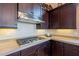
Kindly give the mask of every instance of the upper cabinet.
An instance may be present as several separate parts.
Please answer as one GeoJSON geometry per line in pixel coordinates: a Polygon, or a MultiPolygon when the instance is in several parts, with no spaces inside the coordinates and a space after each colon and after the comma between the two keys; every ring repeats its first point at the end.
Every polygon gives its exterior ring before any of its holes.
{"type": "Polygon", "coordinates": [[[49,15],[49,28],[51,29],[55,28],[59,28],[59,21],[60,15],[57,14],[59,14],[59,10],[57,9],[52,11],[51,11],[49,15]]]}
{"type": "Polygon", "coordinates": [[[45,22],[41,24],[41,28],[44,29],[49,29],[49,12],[48,11],[44,11],[44,14],[42,15],[43,19],[42,17],[43,21],[45,21],[45,22]]]}
{"type": "Polygon", "coordinates": [[[17,4],[15,3],[0,3],[0,27],[3,28],[16,28],[17,26],[17,4]]]}
{"type": "MultiPolygon", "coordinates": [[[[59,17],[60,21],[60,28],[72,29],[76,29],[76,4],[69,4],[71,5],[67,5],[64,7],[60,8],[61,10],[61,20],[59,17]]],[[[60,12],[60,11],[59,10],[59,12],[60,12]]],[[[60,14],[59,13],[59,15],[60,15],[60,14]]]]}
{"type": "MultiPolygon", "coordinates": [[[[38,19],[45,21],[45,23],[39,24],[37,24],[37,29],[76,29],[77,28],[79,23],[78,24],[79,21],[78,20],[79,18],[77,17],[79,14],[78,13],[79,7],[78,9],[78,4],[72,3],[61,4],[60,2],[58,5],[58,7],[56,7],[49,11],[44,8],[46,6],[42,6],[42,4],[40,3],[19,3],[18,6],[18,10],[26,13],[30,14],[33,18],[38,19]]],[[[53,7],[53,2],[52,5],[53,7]]]]}
{"type": "MultiPolygon", "coordinates": [[[[78,28],[78,25],[77,24],[79,24],[77,19],[79,19],[77,16],[78,16],[79,14],[78,13],[78,9],[77,5],[79,4],[71,3],[73,4],[69,3],[65,3],[67,4],[61,4],[63,5],[59,4],[56,6],[59,6],[52,9],[53,10],[48,11],[41,7],[42,11],[43,14],[41,16],[43,21],[45,21],[45,23],[39,24],[39,27],[38,25],[39,29],[74,29],[78,28]],[[77,20],[77,23],[76,22],[77,20]],[[41,26],[41,27],[40,28],[40,26],[41,26]],[[78,14],[78,15],[77,15],[77,14],[78,14]]],[[[38,9],[39,9],[39,8],[38,7],[38,9]]],[[[38,14],[39,14],[39,13],[38,12],[38,14]]]]}
{"type": "Polygon", "coordinates": [[[77,10],[76,12],[77,6],[78,5],[73,3],[71,4],[65,4],[55,9],[50,11],[50,20],[49,18],[50,22],[50,27],[49,25],[50,29],[76,29],[76,17],[77,15],[76,14],[77,10]]]}

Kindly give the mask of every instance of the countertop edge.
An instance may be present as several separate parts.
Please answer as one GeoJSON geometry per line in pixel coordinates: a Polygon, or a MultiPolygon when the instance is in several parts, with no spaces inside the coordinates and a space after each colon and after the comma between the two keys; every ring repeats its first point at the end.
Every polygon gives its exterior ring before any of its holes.
{"type": "Polygon", "coordinates": [[[1,54],[0,55],[1,56],[6,56],[13,53],[17,52],[22,50],[33,46],[39,44],[50,40],[50,38],[46,38],[48,39],[40,40],[39,40],[35,42],[23,45],[18,48],[15,49],[5,53],[1,54]]]}
{"type": "Polygon", "coordinates": [[[54,41],[62,42],[62,43],[72,44],[77,46],[79,46],[79,40],[75,38],[72,38],[70,39],[70,38],[64,37],[62,38],[61,35],[60,38],[56,38],[57,36],[52,36],[52,37],[49,37],[45,39],[39,40],[32,43],[26,44],[18,48],[15,49],[6,53],[0,54],[0,56],[5,56],[33,46],[50,40],[54,40],[54,41]],[[65,38],[67,38],[67,40],[65,38]],[[64,38],[64,39],[63,38],[64,38]]]}

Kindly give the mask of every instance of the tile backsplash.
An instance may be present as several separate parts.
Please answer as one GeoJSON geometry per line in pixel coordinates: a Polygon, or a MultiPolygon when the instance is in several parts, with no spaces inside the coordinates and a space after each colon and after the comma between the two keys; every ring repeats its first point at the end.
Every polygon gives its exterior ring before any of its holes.
{"type": "Polygon", "coordinates": [[[36,34],[36,24],[24,23],[18,23],[18,30],[17,28],[16,33],[21,37],[35,36],[36,34]]]}
{"type": "Polygon", "coordinates": [[[57,35],[61,35],[74,36],[79,36],[79,30],[77,29],[54,29],[56,30],[53,29],[48,31],[50,31],[50,34],[51,32],[54,36],[54,34],[57,35]]]}
{"type": "Polygon", "coordinates": [[[79,29],[41,29],[40,31],[40,28],[37,32],[38,35],[42,35],[47,33],[47,32],[53,35],[61,35],[74,36],[79,36],[79,29]]]}
{"type": "Polygon", "coordinates": [[[37,29],[37,35],[43,35],[47,32],[46,31],[45,29],[37,29]]]}
{"type": "Polygon", "coordinates": [[[0,28],[0,36],[8,35],[12,34],[16,32],[16,29],[14,29],[4,28],[6,29],[0,28]]]}
{"type": "Polygon", "coordinates": [[[17,28],[18,29],[9,29],[5,28],[7,29],[3,28],[5,29],[0,29],[1,30],[0,33],[0,40],[8,39],[15,38],[24,38],[32,36],[35,36],[36,34],[36,24],[25,23],[19,22],[18,21],[17,28]]]}

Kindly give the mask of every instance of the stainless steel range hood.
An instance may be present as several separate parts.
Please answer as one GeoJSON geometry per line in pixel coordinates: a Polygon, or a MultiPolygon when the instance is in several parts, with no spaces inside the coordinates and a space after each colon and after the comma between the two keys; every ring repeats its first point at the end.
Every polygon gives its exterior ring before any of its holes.
{"type": "Polygon", "coordinates": [[[44,23],[44,21],[41,21],[43,20],[32,18],[34,17],[30,14],[19,11],[18,14],[18,19],[19,17],[18,21],[23,22],[29,23],[33,23],[37,24],[40,23],[44,23]]]}

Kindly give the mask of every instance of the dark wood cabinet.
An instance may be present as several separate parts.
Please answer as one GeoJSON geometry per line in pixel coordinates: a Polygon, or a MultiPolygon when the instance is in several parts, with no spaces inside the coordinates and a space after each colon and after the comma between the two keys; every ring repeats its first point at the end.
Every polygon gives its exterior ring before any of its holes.
{"type": "Polygon", "coordinates": [[[43,11],[42,18],[42,19],[44,22],[45,23],[41,23],[41,27],[38,29],[48,29],[49,27],[49,15],[48,11],[43,11]]]}
{"type": "Polygon", "coordinates": [[[32,47],[22,50],[21,51],[21,56],[36,56],[37,54],[36,55],[38,46],[32,46],[32,47]]]}
{"type": "Polygon", "coordinates": [[[70,44],[63,43],[65,44],[63,44],[64,48],[64,56],[79,56],[79,46],[74,45],[70,44]]]}
{"type": "Polygon", "coordinates": [[[50,41],[47,41],[36,45],[22,50],[18,52],[13,53],[7,56],[20,56],[18,55],[23,56],[49,56],[50,54],[50,41]]]}
{"type": "Polygon", "coordinates": [[[46,42],[39,44],[26,49],[22,50],[21,52],[21,56],[49,56],[50,54],[50,43],[49,42],[46,42]]]}
{"type": "Polygon", "coordinates": [[[45,22],[43,23],[37,24],[37,29],[49,29],[49,23],[50,25],[49,18],[49,14],[50,16],[49,11],[44,10],[41,6],[40,4],[40,13],[41,11],[40,15],[40,19],[43,21],[45,22]]]}
{"type": "Polygon", "coordinates": [[[67,43],[60,42],[56,41],[51,41],[52,43],[51,47],[52,46],[51,50],[52,48],[51,52],[52,50],[52,56],[79,56],[79,46],[67,43]]]}
{"type": "Polygon", "coordinates": [[[60,24],[60,28],[71,29],[76,29],[76,4],[72,3],[74,4],[70,4],[63,7],[59,9],[61,9],[61,15],[60,24]]]}
{"type": "Polygon", "coordinates": [[[51,40],[49,41],[47,41],[36,45],[22,50],[11,54],[7,56],[79,56],[79,46],[67,43],[57,41],[51,40]]]}
{"type": "Polygon", "coordinates": [[[22,50],[21,52],[21,56],[46,56],[50,55],[50,44],[48,40],[47,42],[41,43],[35,46],[31,47],[27,49],[22,50]]]}
{"type": "Polygon", "coordinates": [[[9,27],[12,28],[16,28],[17,26],[17,4],[15,3],[0,3],[0,27],[9,28],[9,27]]]}
{"type": "Polygon", "coordinates": [[[37,53],[38,56],[50,56],[51,51],[50,50],[50,41],[46,41],[48,42],[41,43],[38,48],[37,53]]]}
{"type": "MultiPolygon", "coordinates": [[[[42,14],[43,12],[42,17],[43,21],[45,21],[45,23],[41,24],[36,24],[38,25],[37,28],[38,29],[76,29],[76,11],[77,7],[76,9],[77,5],[76,7],[77,4],[73,3],[67,3],[69,4],[65,4],[61,6],[50,11],[41,10],[43,11],[42,14]]],[[[38,9],[40,9],[39,7],[38,9]]],[[[41,7],[41,9],[42,9],[42,8],[41,7]]],[[[39,13],[38,12],[38,14],[39,14],[39,13]]]]}
{"type": "Polygon", "coordinates": [[[60,16],[59,13],[59,9],[57,9],[52,12],[50,12],[49,16],[50,14],[49,18],[50,16],[49,21],[49,29],[55,29],[59,28],[59,20],[60,16]]]}
{"type": "Polygon", "coordinates": [[[20,51],[13,53],[6,56],[20,56],[20,51]]]}
{"type": "Polygon", "coordinates": [[[62,42],[52,41],[52,56],[63,56],[63,51],[64,53],[63,48],[63,43],[62,42]]]}
{"type": "Polygon", "coordinates": [[[50,12],[50,20],[49,18],[50,22],[50,29],[76,29],[76,5],[78,4],[73,3],[71,4],[65,4],[51,11],[50,12]]]}

